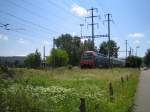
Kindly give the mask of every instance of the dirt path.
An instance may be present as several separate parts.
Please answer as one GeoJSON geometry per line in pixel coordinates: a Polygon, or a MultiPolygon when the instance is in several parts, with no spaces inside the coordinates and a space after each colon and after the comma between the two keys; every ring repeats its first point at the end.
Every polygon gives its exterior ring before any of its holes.
{"type": "Polygon", "coordinates": [[[150,112],[150,70],[144,70],[146,71],[142,71],[141,74],[139,83],[135,102],[135,107],[134,112],[150,112]]]}

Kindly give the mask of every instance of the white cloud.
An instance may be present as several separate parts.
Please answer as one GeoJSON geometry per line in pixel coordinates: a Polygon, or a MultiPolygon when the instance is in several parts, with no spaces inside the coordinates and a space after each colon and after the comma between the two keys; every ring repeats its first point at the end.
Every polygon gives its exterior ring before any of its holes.
{"type": "Polygon", "coordinates": [[[73,4],[71,10],[71,11],[75,13],[79,16],[84,16],[88,14],[87,10],[84,8],[76,4],[73,4]]]}
{"type": "Polygon", "coordinates": [[[7,41],[8,39],[8,37],[4,34],[0,33],[0,40],[4,40],[7,41]]]}
{"type": "Polygon", "coordinates": [[[142,33],[132,33],[128,35],[130,37],[134,39],[136,39],[139,38],[137,39],[144,37],[144,34],[142,33]]]}
{"type": "Polygon", "coordinates": [[[29,41],[22,38],[19,38],[19,40],[17,42],[21,44],[25,44],[29,43],[29,41]]]}
{"type": "Polygon", "coordinates": [[[135,40],[134,42],[135,44],[139,44],[141,42],[139,40],[135,40]]]}

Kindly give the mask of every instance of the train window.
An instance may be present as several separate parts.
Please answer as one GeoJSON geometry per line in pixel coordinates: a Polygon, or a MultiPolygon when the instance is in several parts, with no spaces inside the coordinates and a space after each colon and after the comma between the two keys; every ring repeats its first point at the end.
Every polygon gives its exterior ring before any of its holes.
{"type": "Polygon", "coordinates": [[[92,59],[92,56],[94,56],[90,53],[84,53],[82,57],[82,59],[92,59]]]}

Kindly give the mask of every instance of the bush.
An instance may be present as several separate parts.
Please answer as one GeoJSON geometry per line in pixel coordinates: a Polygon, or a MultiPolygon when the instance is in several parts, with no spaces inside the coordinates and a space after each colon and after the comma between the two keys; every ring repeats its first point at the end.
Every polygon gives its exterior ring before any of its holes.
{"type": "Polygon", "coordinates": [[[145,54],[144,61],[144,62],[146,66],[150,67],[150,50],[149,48],[145,54]]]}
{"type": "Polygon", "coordinates": [[[51,65],[53,67],[59,67],[64,66],[68,64],[68,60],[69,60],[67,52],[65,50],[57,49],[52,49],[51,55],[47,58],[47,61],[46,59],[47,64],[51,65]]]}
{"type": "Polygon", "coordinates": [[[68,65],[68,69],[72,69],[73,68],[72,65],[68,65]]]}
{"type": "Polygon", "coordinates": [[[3,72],[8,72],[8,67],[6,66],[0,66],[0,71],[3,72]]]}
{"type": "Polygon", "coordinates": [[[135,56],[129,56],[128,58],[127,56],[126,63],[126,67],[131,67],[135,68],[138,67],[139,69],[142,63],[142,58],[135,56]]]}
{"type": "Polygon", "coordinates": [[[32,68],[36,68],[40,67],[41,63],[41,55],[38,51],[37,49],[35,52],[36,53],[32,53],[28,55],[27,56],[25,60],[25,65],[28,67],[32,68]]]}

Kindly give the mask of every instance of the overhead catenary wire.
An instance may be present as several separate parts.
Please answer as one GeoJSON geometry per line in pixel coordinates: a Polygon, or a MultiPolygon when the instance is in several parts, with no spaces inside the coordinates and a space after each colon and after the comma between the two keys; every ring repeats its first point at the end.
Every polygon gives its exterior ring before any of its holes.
{"type": "MultiPolygon", "coordinates": [[[[41,35],[40,34],[42,33],[38,32],[37,31],[38,27],[34,26],[33,25],[34,29],[33,27],[31,31],[31,28],[29,31],[29,28],[20,27],[16,27],[16,24],[15,27],[12,23],[11,25],[10,23],[11,27],[10,29],[16,30],[19,29],[24,29],[22,30],[21,31],[25,32],[29,32],[27,33],[31,32],[35,34],[41,35]],[[12,25],[13,25],[13,26],[12,27],[12,25]]],[[[18,21],[18,19],[17,19],[17,23],[15,20],[16,23],[22,26],[30,27],[30,24],[25,24],[21,22],[18,21]]],[[[7,19],[4,17],[2,15],[0,19],[7,19]]],[[[46,33],[47,35],[48,33],[48,32],[44,30],[42,32],[46,33]]],[[[6,22],[5,23],[6,25],[6,22]]],[[[34,34],[34,36],[35,36],[35,35],[34,34]]],[[[20,30],[19,31],[20,32],[20,30]]]]}
{"type": "MultiPolygon", "coordinates": [[[[5,28],[2,30],[8,33],[9,32],[16,32],[18,35],[18,33],[24,36],[30,37],[34,37],[30,35],[29,35],[19,31],[19,30],[9,27],[8,26],[10,26],[10,24],[5,24],[3,25],[7,25],[6,28],[5,28]]],[[[32,40],[33,42],[33,39],[32,40]]]]}
{"type": "MultiPolygon", "coordinates": [[[[25,10],[26,10],[26,12],[31,14],[32,15],[44,20],[48,21],[51,19],[46,17],[47,16],[39,15],[38,13],[34,12],[33,11],[26,8],[25,7],[15,3],[16,2],[14,2],[10,0],[6,1],[16,6],[25,10]]],[[[44,10],[46,9],[40,8],[42,7],[36,6],[37,5],[31,3],[31,2],[23,0],[23,2],[31,6],[33,6],[38,7],[41,11],[44,10]]],[[[55,14],[52,15],[55,16],[57,20],[62,21],[66,19],[64,18],[63,18],[55,14]]],[[[56,23],[52,25],[54,26],[59,26],[56,24],[56,23]]],[[[66,27],[68,25],[64,24],[62,25],[66,27]]],[[[52,27],[56,29],[58,28],[54,27],[52,27]]],[[[55,32],[56,32],[56,31],[55,30],[55,32]]]]}
{"type": "Polygon", "coordinates": [[[56,7],[60,9],[66,13],[72,16],[73,17],[75,17],[78,22],[81,20],[83,20],[78,16],[76,16],[72,13],[71,13],[70,9],[67,9],[58,4],[57,4],[54,2],[50,0],[47,0],[49,4],[52,4],[56,7]]]}
{"type": "Polygon", "coordinates": [[[24,19],[20,17],[18,17],[10,13],[6,12],[2,10],[0,10],[0,12],[6,15],[8,15],[12,17],[27,23],[40,28],[41,29],[42,29],[52,34],[53,33],[58,33],[56,32],[52,31],[48,28],[36,23],[34,23],[28,20],[24,19]]]}
{"type": "MultiPolygon", "coordinates": [[[[5,14],[20,20],[27,23],[35,26],[40,28],[41,29],[50,33],[58,33],[58,32],[44,26],[33,22],[20,17],[15,16],[15,15],[1,10],[1,12],[3,12],[5,14]]],[[[14,5],[18,7],[23,8],[25,11],[27,9],[27,12],[33,15],[38,17],[41,18],[40,15],[37,14],[35,15],[34,12],[26,8],[23,6],[21,6],[17,4],[10,0],[7,1],[14,5]]],[[[76,16],[71,13],[70,13],[72,16],[76,17],[78,16],[76,16]]],[[[66,10],[64,11],[67,13],[68,13],[66,10]]],[[[45,17],[44,19],[46,19],[45,17]]],[[[30,3],[30,2],[29,1],[29,3],[30,3]]],[[[79,18],[78,17],[78,19],[79,19],[79,18]]],[[[74,21],[73,20],[73,22],[74,22],[74,21]]],[[[56,29],[56,28],[55,27],[55,29],[56,29]]]]}
{"type": "MultiPolygon", "coordinates": [[[[34,35],[32,35],[16,30],[9,28],[9,30],[3,29],[1,32],[5,32],[7,34],[7,33],[11,33],[11,35],[14,35],[16,37],[16,35],[19,35],[19,36],[17,36],[17,37],[20,37],[21,36],[21,38],[25,39],[25,40],[28,40],[28,42],[35,42],[35,41],[41,41],[41,39],[40,38],[36,38],[36,40],[30,37],[38,37],[34,35]],[[12,34],[11,32],[13,32],[12,34]],[[24,36],[22,37],[22,36],[24,36]],[[14,33],[15,32],[15,33],[14,33]],[[28,37],[28,38],[27,37],[28,37]]],[[[48,39],[48,38],[44,38],[44,39],[42,39],[43,40],[43,43],[45,39],[48,39]]]]}
{"type": "MultiPolygon", "coordinates": [[[[14,2],[10,0],[8,0],[6,1],[12,4],[17,7],[21,8],[25,10],[32,15],[33,15],[39,18],[43,18],[44,20],[48,21],[49,19],[34,12],[22,6],[17,4],[14,2]]],[[[46,28],[53,32],[57,33],[59,33],[49,28],[46,28]]],[[[42,27],[43,27],[43,26],[42,25],[42,27]]]]}

